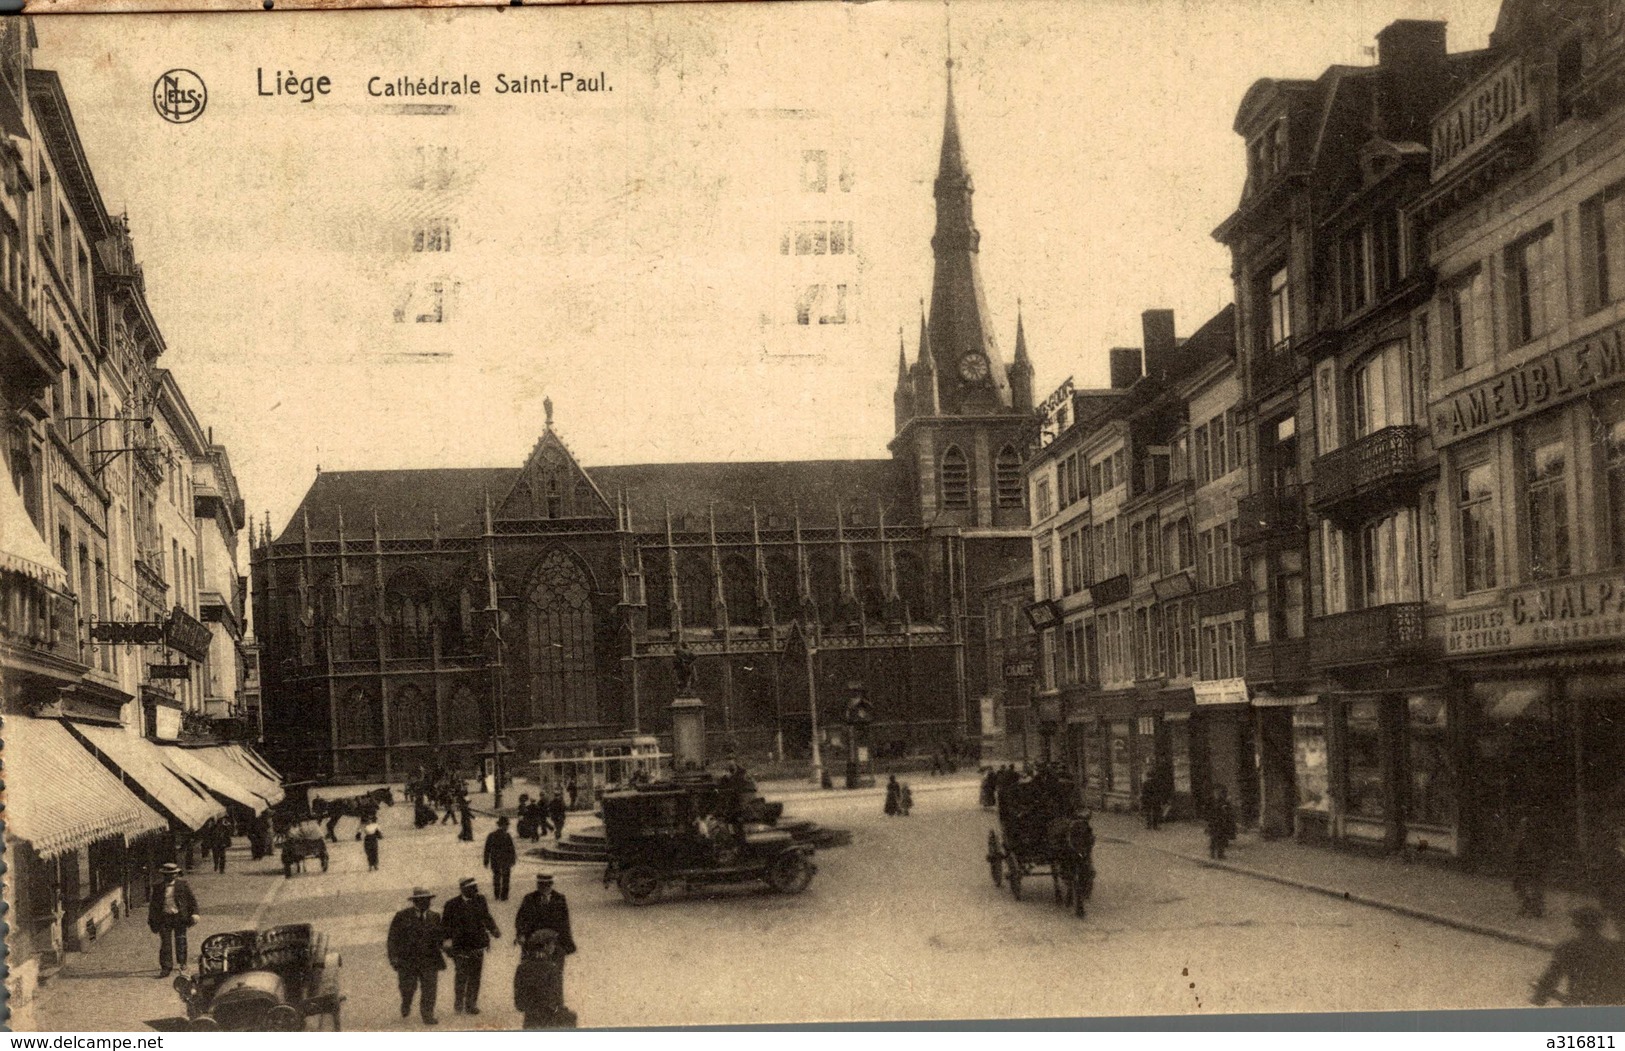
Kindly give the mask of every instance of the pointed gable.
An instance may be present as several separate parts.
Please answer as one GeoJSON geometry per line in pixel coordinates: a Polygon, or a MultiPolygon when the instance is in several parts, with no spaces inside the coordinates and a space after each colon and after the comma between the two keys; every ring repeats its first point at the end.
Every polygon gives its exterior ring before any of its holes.
{"type": "Polygon", "coordinates": [[[608,500],[550,426],[539,439],[512,486],[497,506],[496,518],[507,520],[530,520],[564,518],[615,518],[615,513],[608,500]]]}

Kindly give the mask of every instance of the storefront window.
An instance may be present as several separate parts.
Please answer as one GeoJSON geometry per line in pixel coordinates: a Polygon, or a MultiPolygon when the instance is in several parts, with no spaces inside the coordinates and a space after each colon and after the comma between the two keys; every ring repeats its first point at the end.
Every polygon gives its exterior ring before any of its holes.
{"type": "Polygon", "coordinates": [[[1084,751],[1085,767],[1088,788],[1094,792],[1104,791],[1106,787],[1106,775],[1104,727],[1097,723],[1085,725],[1084,751]]]}
{"type": "Polygon", "coordinates": [[[1329,775],[1324,711],[1317,705],[1297,707],[1292,714],[1298,808],[1323,813],[1329,812],[1329,775]]]}
{"type": "Polygon", "coordinates": [[[1381,763],[1381,741],[1378,699],[1371,698],[1348,702],[1345,709],[1344,738],[1347,753],[1345,791],[1346,811],[1349,815],[1381,820],[1385,817],[1381,763]]]}
{"type": "Polygon", "coordinates": [[[1126,722],[1114,722],[1110,726],[1109,758],[1110,756],[1109,789],[1118,792],[1128,792],[1132,790],[1131,757],[1130,735],[1133,731],[1133,724],[1126,722]]]}
{"type": "Polygon", "coordinates": [[[1407,803],[1407,818],[1410,823],[1453,828],[1456,818],[1456,778],[1449,745],[1447,706],[1443,698],[1421,695],[1407,698],[1407,744],[1409,771],[1409,797],[1407,803]]]}
{"type": "Polygon", "coordinates": [[[1184,719],[1177,721],[1164,721],[1167,732],[1175,793],[1188,794],[1192,793],[1191,777],[1189,721],[1184,719]]]}

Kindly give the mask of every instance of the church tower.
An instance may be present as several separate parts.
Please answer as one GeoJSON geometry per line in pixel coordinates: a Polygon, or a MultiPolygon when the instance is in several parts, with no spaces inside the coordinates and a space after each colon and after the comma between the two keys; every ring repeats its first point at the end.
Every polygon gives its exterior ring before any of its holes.
{"type": "Polygon", "coordinates": [[[890,449],[910,482],[922,521],[929,526],[955,528],[967,535],[982,529],[998,535],[1027,526],[1028,520],[1021,466],[1033,436],[1033,378],[1023,330],[1018,323],[1015,360],[1007,363],[999,353],[979,269],[980,233],[975,225],[972,204],[974,188],[962,141],[953,89],[954,62],[947,62],[945,115],[934,191],[936,219],[932,240],[934,267],[928,310],[922,310],[916,361],[905,378],[901,359],[895,400],[899,425],[890,449]]]}

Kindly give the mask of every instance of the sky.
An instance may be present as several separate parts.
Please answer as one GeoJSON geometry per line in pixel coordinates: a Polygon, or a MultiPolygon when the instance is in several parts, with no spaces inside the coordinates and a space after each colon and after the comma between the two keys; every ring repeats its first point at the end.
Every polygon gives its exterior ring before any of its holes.
{"type": "Polygon", "coordinates": [[[1229,255],[1210,235],[1240,199],[1245,153],[1231,126],[1243,93],[1259,77],[1315,77],[1329,64],[1371,65],[1376,32],[1397,18],[1446,19],[1452,52],[1485,47],[1498,5],[1491,0],[958,0],[872,3],[698,4],[420,11],[38,17],[37,66],[58,69],[104,201],[128,217],[170,367],[199,418],[227,448],[249,509],[280,529],[319,470],[521,465],[544,427],[544,398],[552,399],[557,431],[584,464],[886,457],[900,336],[911,361],[931,276],[932,184],[940,151],[948,53],[981,242],[981,270],[996,340],[1011,355],[1019,304],[1040,398],[1064,380],[1104,386],[1108,348],[1139,345],[1142,310],[1170,307],[1184,336],[1231,300],[1229,255]],[[203,114],[185,124],[165,122],[153,107],[153,83],[174,68],[193,70],[209,90],[203,114]],[[383,84],[432,79],[480,81],[480,94],[383,96],[383,84]],[[833,228],[850,250],[836,256],[795,253],[833,228]],[[509,82],[548,78],[549,92],[497,92],[499,73],[509,82]],[[563,72],[601,90],[557,90],[563,72]],[[328,76],[326,94],[299,81],[328,76]]]}

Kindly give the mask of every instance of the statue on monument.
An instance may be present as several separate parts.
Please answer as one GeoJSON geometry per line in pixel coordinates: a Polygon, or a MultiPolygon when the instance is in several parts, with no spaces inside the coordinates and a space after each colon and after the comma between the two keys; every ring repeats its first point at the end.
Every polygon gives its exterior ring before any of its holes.
{"type": "Polygon", "coordinates": [[[672,657],[677,697],[684,697],[692,695],[697,655],[685,642],[680,640],[674,649],[672,657]]]}

